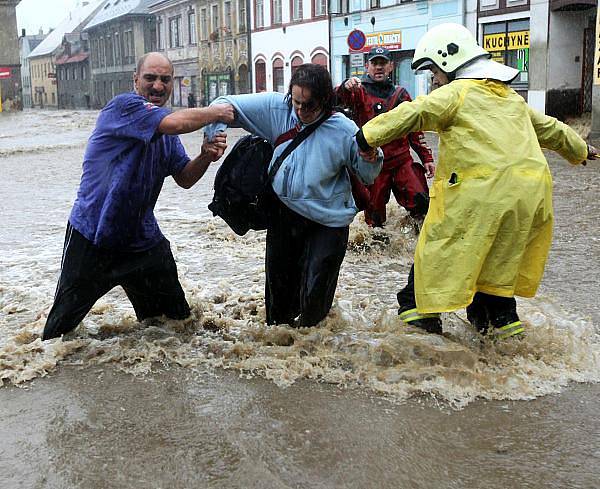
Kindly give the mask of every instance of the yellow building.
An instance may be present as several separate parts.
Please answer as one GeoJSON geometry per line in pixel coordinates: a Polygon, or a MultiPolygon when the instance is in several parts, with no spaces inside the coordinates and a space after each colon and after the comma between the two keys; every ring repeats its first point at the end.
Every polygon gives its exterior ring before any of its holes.
{"type": "Polygon", "coordinates": [[[29,59],[32,96],[32,103],[33,107],[46,108],[57,108],[58,106],[56,73],[53,54],[31,58],[31,55],[29,59]]]}

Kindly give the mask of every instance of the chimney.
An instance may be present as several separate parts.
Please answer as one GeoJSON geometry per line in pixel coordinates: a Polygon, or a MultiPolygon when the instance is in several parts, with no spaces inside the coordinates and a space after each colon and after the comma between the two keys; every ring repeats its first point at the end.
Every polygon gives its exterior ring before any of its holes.
{"type": "Polygon", "coordinates": [[[43,27],[40,27],[39,31],[39,35],[42,36],[43,36],[43,27]]]}
{"type": "Polygon", "coordinates": [[[22,37],[26,37],[26,30],[24,27],[22,30],[22,37]]]}

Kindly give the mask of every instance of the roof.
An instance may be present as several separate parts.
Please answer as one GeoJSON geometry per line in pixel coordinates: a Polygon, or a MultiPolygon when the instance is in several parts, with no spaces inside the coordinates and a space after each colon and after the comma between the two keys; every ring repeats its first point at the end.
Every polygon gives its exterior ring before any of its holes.
{"type": "Polygon", "coordinates": [[[126,15],[137,14],[149,14],[148,6],[152,3],[156,2],[156,0],[108,0],[107,2],[90,21],[85,27],[86,30],[99,25],[113,20],[126,15]]]}
{"type": "Polygon", "coordinates": [[[64,55],[58,58],[55,63],[56,65],[60,65],[72,63],[77,63],[83,61],[87,59],[90,53],[82,52],[69,57],[68,55],[64,55]]]}
{"type": "Polygon", "coordinates": [[[100,5],[107,0],[89,0],[89,3],[84,3],[84,5],[70,12],[68,16],[51,32],[47,36],[28,56],[30,58],[52,54],[57,48],[61,46],[64,35],[74,31],[90,17],[100,5]]]}

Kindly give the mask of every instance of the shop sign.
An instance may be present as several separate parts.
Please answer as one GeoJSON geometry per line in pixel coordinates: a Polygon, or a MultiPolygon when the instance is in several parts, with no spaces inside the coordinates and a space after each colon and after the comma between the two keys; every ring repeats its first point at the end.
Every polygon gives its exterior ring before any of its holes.
{"type": "Polygon", "coordinates": [[[530,46],[529,31],[517,31],[513,32],[485,35],[483,37],[483,45],[484,49],[490,52],[510,50],[528,49],[530,46]]]}
{"type": "Polygon", "coordinates": [[[7,67],[0,67],[0,79],[7,79],[11,78],[11,69],[7,67]]]}
{"type": "Polygon", "coordinates": [[[401,31],[387,31],[389,32],[384,32],[369,34],[366,35],[366,42],[363,51],[369,51],[372,47],[377,46],[384,47],[389,50],[398,50],[402,48],[401,35],[401,31]]]}
{"type": "Polygon", "coordinates": [[[595,85],[600,85],[600,8],[597,9],[596,30],[595,52],[594,61],[594,71],[593,76],[595,85]]]}

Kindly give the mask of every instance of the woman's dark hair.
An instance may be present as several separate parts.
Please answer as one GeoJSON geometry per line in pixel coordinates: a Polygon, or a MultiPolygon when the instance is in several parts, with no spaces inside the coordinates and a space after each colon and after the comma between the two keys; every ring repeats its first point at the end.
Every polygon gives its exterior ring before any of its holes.
{"type": "Polygon", "coordinates": [[[292,106],[292,100],[291,95],[293,86],[296,86],[310,89],[312,99],[327,113],[332,112],[334,105],[334,93],[330,74],[325,67],[315,64],[307,63],[299,66],[292,75],[286,97],[286,101],[291,110],[292,106]]]}

